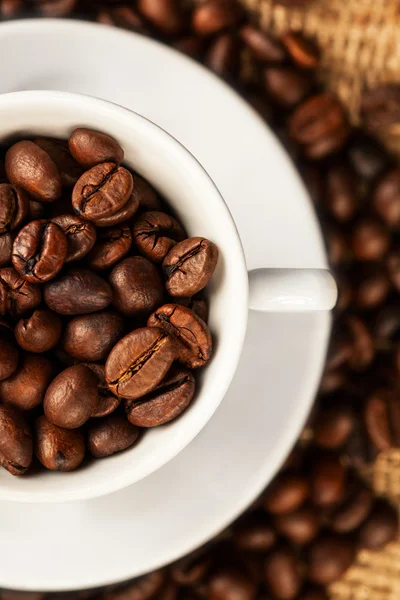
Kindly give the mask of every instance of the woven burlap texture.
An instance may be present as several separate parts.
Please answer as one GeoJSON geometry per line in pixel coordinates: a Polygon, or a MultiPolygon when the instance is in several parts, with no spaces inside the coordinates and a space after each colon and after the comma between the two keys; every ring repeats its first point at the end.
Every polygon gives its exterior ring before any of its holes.
{"type": "MultiPolygon", "coordinates": [[[[383,82],[400,82],[400,0],[312,0],[303,8],[286,8],[268,0],[242,0],[242,4],[250,11],[255,22],[265,30],[280,34],[290,29],[303,31],[306,35],[317,40],[322,50],[322,63],[319,71],[321,82],[339,96],[346,104],[353,122],[358,124],[360,98],[363,90],[383,82]]],[[[331,593],[332,600],[400,600],[400,543],[394,543],[381,552],[360,552],[356,563],[341,581],[332,586],[331,593]]],[[[400,451],[393,451],[380,456],[368,473],[364,473],[378,494],[388,497],[400,510],[400,451]]],[[[400,155],[400,139],[397,132],[385,137],[385,142],[400,155]]]]}

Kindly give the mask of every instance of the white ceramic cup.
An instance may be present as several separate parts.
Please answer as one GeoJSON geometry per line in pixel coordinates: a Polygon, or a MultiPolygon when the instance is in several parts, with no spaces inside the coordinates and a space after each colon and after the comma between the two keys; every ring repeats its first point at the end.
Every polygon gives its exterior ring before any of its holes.
{"type": "Polygon", "coordinates": [[[329,272],[321,270],[259,269],[248,274],[240,239],[229,210],[211,179],[194,157],[177,141],[163,130],[143,117],[117,105],[88,96],[52,91],[31,91],[0,95],[0,139],[37,135],[66,138],[75,127],[82,126],[106,132],[118,140],[125,152],[125,163],[147,179],[169,202],[190,236],[204,236],[217,244],[220,252],[219,262],[209,287],[210,307],[209,323],[213,334],[215,348],[212,360],[200,376],[195,401],[181,417],[171,424],[148,431],[139,444],[124,452],[105,459],[93,461],[83,468],[68,474],[45,471],[17,478],[0,470],[0,499],[24,502],[58,502],[84,499],[106,494],[134,483],[162,466],[184,448],[200,431],[215,412],[231,382],[239,361],[246,330],[248,309],[278,311],[330,310],[336,302],[336,286],[329,272]],[[250,280],[250,305],[248,290],[250,280]]]}

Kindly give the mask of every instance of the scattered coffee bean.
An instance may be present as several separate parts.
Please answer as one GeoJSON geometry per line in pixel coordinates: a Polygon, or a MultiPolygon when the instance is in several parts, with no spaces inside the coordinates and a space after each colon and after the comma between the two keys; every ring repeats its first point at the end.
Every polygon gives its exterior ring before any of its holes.
{"type": "Polygon", "coordinates": [[[273,523],[278,533],[286,538],[290,542],[298,546],[302,546],[311,542],[318,534],[320,527],[320,517],[315,507],[311,505],[304,505],[292,512],[274,517],[273,523]]]}
{"type": "Polygon", "coordinates": [[[360,205],[359,191],[357,188],[357,179],[351,169],[344,165],[338,164],[329,169],[326,176],[326,201],[328,210],[337,221],[343,222],[347,222],[353,218],[360,205]]]}
{"type": "Polygon", "coordinates": [[[301,566],[294,552],[290,548],[282,547],[272,551],[267,557],[265,564],[265,579],[268,588],[276,600],[295,600],[301,588],[303,580],[301,566]]]}
{"type": "Polygon", "coordinates": [[[41,353],[49,351],[56,346],[61,336],[62,328],[61,318],[55,313],[47,309],[37,309],[31,317],[21,319],[17,324],[15,328],[15,335],[18,345],[23,349],[29,352],[36,353],[41,353]]]}
{"type": "Polygon", "coordinates": [[[206,36],[216,34],[228,28],[236,25],[241,20],[242,12],[235,0],[206,0],[205,2],[198,5],[193,12],[192,23],[193,30],[200,36],[206,36]]]}
{"type": "Polygon", "coordinates": [[[400,118],[400,86],[397,84],[385,84],[367,91],[365,91],[361,99],[361,115],[363,122],[367,129],[374,133],[384,130],[388,130],[399,122],[400,118]]]}
{"type": "Polygon", "coordinates": [[[67,244],[67,252],[65,262],[66,263],[77,261],[85,257],[93,247],[96,241],[96,230],[93,224],[86,222],[77,216],[70,214],[64,214],[52,218],[52,222],[61,228],[66,238],[67,244]]]}
{"type": "Polygon", "coordinates": [[[277,515],[287,514],[294,511],[304,503],[309,494],[309,485],[305,477],[299,474],[287,472],[289,473],[282,473],[269,487],[265,496],[264,503],[265,509],[272,514],[277,515]]]}
{"type": "Polygon", "coordinates": [[[9,184],[4,183],[0,185],[0,235],[16,229],[22,224],[28,215],[29,201],[27,196],[23,190],[17,186],[13,186],[9,184]]]}
{"type": "Polygon", "coordinates": [[[130,447],[137,441],[139,434],[139,428],[128,422],[123,416],[112,414],[108,416],[91,422],[88,429],[88,447],[89,451],[94,457],[99,458],[106,457],[130,447]]]}
{"type": "Polygon", "coordinates": [[[317,68],[319,62],[320,54],[318,46],[311,40],[305,37],[301,32],[294,31],[290,31],[282,36],[282,42],[293,62],[301,69],[313,69],[317,68]]]}
{"type": "Polygon", "coordinates": [[[243,42],[250,51],[253,57],[257,60],[269,63],[282,63],[285,59],[285,51],[280,43],[266,32],[261,31],[253,26],[246,24],[240,30],[240,37],[243,42]]]}
{"type": "Polygon", "coordinates": [[[378,183],[373,194],[372,200],[374,208],[379,217],[385,222],[388,227],[397,230],[400,228],[400,169],[395,169],[386,174],[378,183]]]}
{"type": "Polygon", "coordinates": [[[194,237],[178,243],[172,248],[163,261],[163,269],[166,279],[166,289],[171,296],[178,296],[190,297],[196,294],[203,289],[208,283],[215,269],[218,259],[218,250],[215,244],[204,238],[194,237]]]}
{"type": "Polygon", "coordinates": [[[343,498],[345,492],[346,482],[346,469],[342,464],[339,457],[333,454],[323,454],[319,453],[313,461],[310,474],[310,493],[312,501],[318,506],[326,508],[336,504],[343,498]]]}
{"type": "Polygon", "coordinates": [[[356,550],[355,542],[351,539],[342,535],[328,533],[322,535],[312,543],[309,549],[309,559],[308,576],[311,582],[321,585],[329,585],[340,578],[351,565],[354,562],[356,550]]]}
{"type": "Polygon", "coordinates": [[[361,309],[370,310],[380,306],[384,303],[391,290],[391,284],[385,271],[378,264],[375,269],[374,267],[367,269],[359,269],[359,273],[354,276],[354,281],[355,287],[353,291],[353,302],[361,309]]]}
{"type": "Polygon", "coordinates": [[[4,405],[0,405],[0,465],[15,476],[23,475],[31,465],[33,452],[32,445],[32,435],[28,424],[21,413],[12,407],[4,405]]]}
{"type": "Polygon", "coordinates": [[[240,520],[234,528],[233,538],[237,547],[244,551],[259,552],[264,552],[270,550],[275,544],[277,540],[277,536],[273,526],[267,516],[262,513],[251,513],[240,520]]]}
{"type": "MultiPolygon", "coordinates": [[[[52,310],[62,315],[74,315],[87,314],[105,309],[111,304],[112,298],[112,292],[110,287],[106,281],[88,269],[75,268],[68,271],[56,279],[45,284],[44,289],[44,299],[48,307],[52,310]]],[[[0,282],[1,280],[1,270],[0,272],[0,282]]]]}
{"type": "Polygon", "coordinates": [[[377,551],[381,549],[390,542],[398,539],[398,515],[395,509],[383,500],[378,500],[369,516],[360,528],[359,535],[359,539],[360,545],[364,548],[377,551]]]}
{"type": "Polygon", "coordinates": [[[124,152],[118,142],[110,136],[106,134],[88,129],[82,128],[77,128],[72,133],[68,142],[69,150],[76,161],[86,169],[90,169],[98,164],[111,162],[120,165],[124,159],[124,152]]]}
{"type": "Polygon", "coordinates": [[[171,567],[171,576],[172,580],[181,586],[187,586],[199,583],[208,572],[212,564],[211,558],[204,548],[201,548],[193,552],[174,563],[171,567]]]}
{"type": "Polygon", "coordinates": [[[106,270],[112,267],[122,259],[130,250],[132,243],[132,236],[129,227],[123,226],[116,226],[111,228],[107,228],[100,231],[97,237],[97,241],[95,245],[88,255],[86,261],[89,267],[94,270],[106,270]]]}
{"type": "Polygon", "coordinates": [[[85,444],[83,431],[79,429],[64,429],[53,424],[43,416],[40,416],[35,423],[34,453],[42,465],[47,469],[54,471],[68,472],[74,470],[79,467],[83,460],[85,455],[85,444]]]}
{"type": "Polygon", "coordinates": [[[344,534],[354,531],[364,522],[370,513],[374,502],[374,494],[365,484],[357,480],[350,489],[348,495],[341,505],[335,510],[329,521],[330,526],[333,531],[344,534]]]}
{"type": "Polygon", "coordinates": [[[168,35],[175,35],[182,31],[185,25],[185,20],[184,13],[178,0],[138,0],[138,9],[143,16],[158,30],[168,35]]]}
{"type": "Polygon", "coordinates": [[[232,33],[222,33],[213,41],[209,47],[205,57],[205,65],[221,77],[226,78],[234,77],[240,68],[240,43],[236,34],[232,33]]]}
{"type": "Polygon", "coordinates": [[[107,310],[85,315],[81,315],[74,318],[68,322],[65,328],[62,342],[63,348],[70,356],[76,360],[84,362],[94,362],[105,360],[116,343],[123,337],[124,331],[124,320],[122,316],[114,311],[107,310]]]}
{"type": "Polygon", "coordinates": [[[304,74],[300,73],[292,67],[280,66],[278,67],[272,66],[265,69],[263,75],[264,87],[269,97],[280,106],[287,109],[293,108],[299,104],[307,95],[310,91],[312,83],[304,74]]]}
{"type": "Polygon", "coordinates": [[[393,447],[400,447],[400,403],[396,393],[388,389],[382,389],[372,394],[367,400],[365,404],[364,415],[364,421],[370,440],[379,451],[387,450],[393,447]]]}
{"type": "Polygon", "coordinates": [[[37,9],[42,16],[50,18],[59,18],[67,16],[75,7],[78,1],[79,0],[36,0],[37,9]]]}
{"type": "Polygon", "coordinates": [[[320,447],[327,449],[336,449],[342,447],[354,430],[356,417],[355,413],[351,406],[336,404],[334,406],[326,408],[321,408],[317,415],[314,425],[314,439],[316,444],[320,447]]]}
{"type": "Polygon", "coordinates": [[[130,6],[124,5],[120,6],[112,6],[102,9],[97,15],[96,21],[101,24],[112,25],[134,31],[140,31],[144,32],[145,28],[143,20],[137,12],[130,6]]]}
{"type": "Polygon", "coordinates": [[[63,186],[69,187],[73,187],[83,173],[83,169],[74,159],[71,155],[68,149],[68,143],[62,140],[46,138],[36,138],[33,142],[48,154],[58,169],[60,173],[63,186]]]}
{"type": "Polygon", "coordinates": [[[390,234],[380,221],[369,218],[365,218],[358,222],[352,233],[352,249],[355,259],[362,261],[372,261],[381,260],[388,250],[390,242],[390,234]]]}
{"type": "Polygon", "coordinates": [[[209,600],[232,600],[236,598],[242,600],[256,600],[256,587],[249,577],[243,573],[232,569],[220,569],[210,577],[207,587],[207,593],[209,600]]]}

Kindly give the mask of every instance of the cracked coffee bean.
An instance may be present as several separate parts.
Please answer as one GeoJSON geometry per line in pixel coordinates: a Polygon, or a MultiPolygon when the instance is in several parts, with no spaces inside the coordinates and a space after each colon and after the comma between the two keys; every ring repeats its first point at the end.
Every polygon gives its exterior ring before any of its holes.
{"type": "Polygon", "coordinates": [[[172,248],[176,243],[185,239],[186,235],[185,231],[178,221],[171,216],[165,213],[156,211],[142,213],[136,220],[133,227],[133,235],[135,243],[140,252],[147,258],[153,262],[157,263],[161,263],[172,248]]]}
{"type": "Polygon", "coordinates": [[[41,291],[39,287],[28,282],[19,275],[15,269],[10,267],[0,269],[0,316],[8,315],[12,317],[18,317],[31,310],[33,310],[39,306],[41,301],[41,291]]]}
{"type": "Polygon", "coordinates": [[[218,250],[215,244],[205,238],[195,237],[184,240],[175,245],[170,251],[165,258],[162,265],[166,281],[165,285],[168,293],[174,297],[190,297],[196,294],[206,287],[215,270],[218,259],[218,250]]]}
{"type": "Polygon", "coordinates": [[[91,269],[100,271],[109,269],[121,260],[130,250],[132,243],[132,236],[129,227],[125,226],[117,226],[105,229],[100,231],[97,237],[97,242],[86,258],[86,262],[91,269]]]}

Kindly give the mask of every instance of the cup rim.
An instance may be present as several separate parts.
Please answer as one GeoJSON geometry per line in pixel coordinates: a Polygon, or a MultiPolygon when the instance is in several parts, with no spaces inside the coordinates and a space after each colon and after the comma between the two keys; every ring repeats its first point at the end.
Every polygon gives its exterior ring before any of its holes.
{"type": "Polygon", "coordinates": [[[236,345],[230,348],[230,366],[229,373],[224,373],[219,392],[214,405],[203,416],[197,427],[191,429],[168,451],[164,451],[154,467],[150,465],[150,459],[143,464],[139,476],[128,470],[116,473],[112,479],[92,482],[79,485],[78,489],[71,489],[67,486],[44,491],[34,491],[19,489],[5,491],[0,484],[0,499],[25,503],[56,503],[70,501],[85,500],[101,496],[123,489],[156,471],[176,456],[197,436],[211,418],[226,394],[236,371],[242,351],[247,328],[249,290],[246,263],[243,247],[237,227],[229,208],[213,180],[198,160],[181,142],[160,126],[138,113],[113,102],[84,94],[49,90],[30,90],[26,91],[9,92],[0,95],[0,111],[7,107],[11,108],[21,102],[29,111],[29,105],[46,103],[50,101],[82,104],[106,115],[129,122],[156,138],[158,142],[168,146],[168,152],[173,153],[186,169],[197,172],[197,175],[209,189],[214,198],[214,203],[219,206],[219,212],[224,215],[225,226],[229,221],[236,244],[234,252],[236,264],[237,287],[240,291],[235,300],[242,318],[236,318],[236,345]]]}

